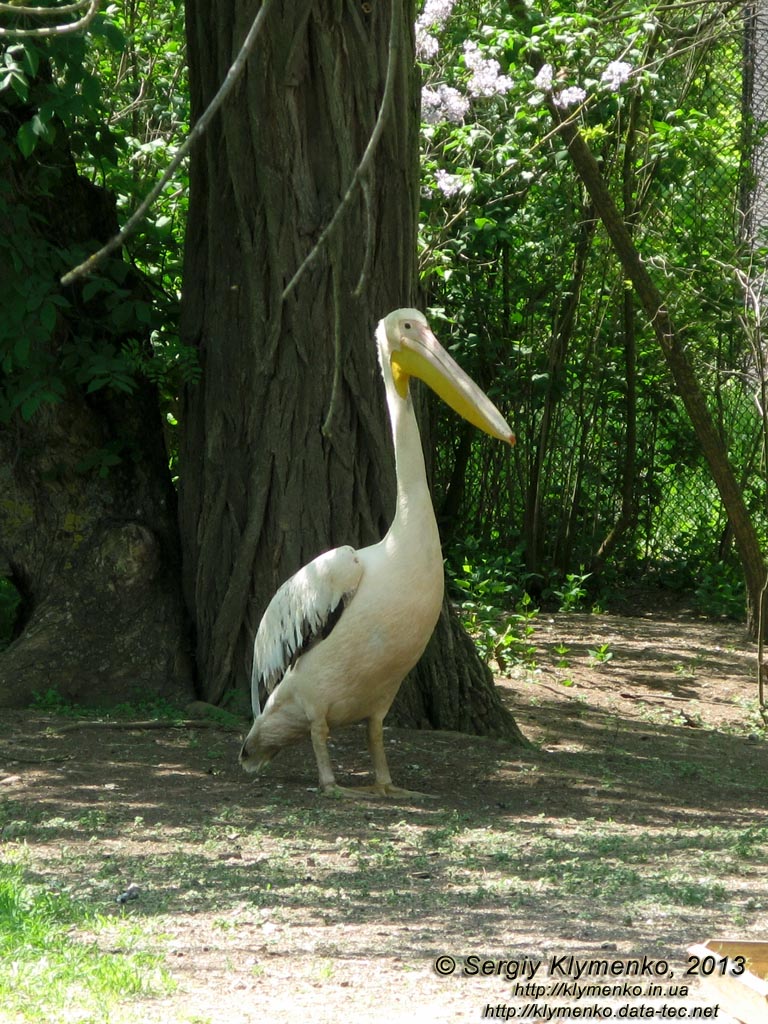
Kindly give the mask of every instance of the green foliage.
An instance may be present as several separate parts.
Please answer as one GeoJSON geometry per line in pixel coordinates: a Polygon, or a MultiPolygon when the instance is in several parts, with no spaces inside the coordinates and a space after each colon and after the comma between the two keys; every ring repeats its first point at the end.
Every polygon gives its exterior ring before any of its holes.
{"type": "Polygon", "coordinates": [[[477,540],[468,538],[455,553],[451,553],[446,567],[449,579],[457,595],[480,601],[498,608],[511,607],[524,593],[517,579],[521,569],[520,552],[488,554],[477,540]]]}
{"type": "MultiPolygon", "coordinates": [[[[428,27],[438,51],[421,59],[426,89],[455,89],[465,112],[457,117],[431,117],[422,127],[421,280],[437,330],[516,427],[519,443],[511,455],[475,434],[453,536],[477,538],[448,562],[456,594],[476,607],[468,613],[490,652],[512,650],[523,627],[495,618],[497,610],[514,616],[527,586],[567,610],[583,606],[595,552],[621,516],[630,390],[634,391],[638,444],[632,469],[632,519],[611,558],[617,582],[651,574],[668,583],[696,587],[701,609],[734,615],[743,601],[740,576],[718,569],[724,516],[680,400],[672,393],[651,328],[625,305],[626,283],[556,132],[534,69],[543,61],[553,67],[553,96],[567,87],[584,89],[585,101],[571,110],[664,293],[717,417],[760,532],[768,540],[768,521],[741,306],[733,272],[746,266],[737,205],[749,159],[740,77],[743,25],[738,8],[709,26],[706,3],[665,7],[637,0],[622,4],[493,4],[486,0],[457,0],[450,16],[428,27]],[[615,89],[603,80],[611,61],[627,62],[632,74],[615,89]],[[496,68],[478,88],[477,63],[496,68]],[[497,556],[499,536],[515,554],[497,556]]],[[[190,119],[181,1],[118,0],[96,19],[86,35],[13,42],[0,55],[0,164],[10,172],[0,175],[0,422],[31,418],[74,391],[107,404],[149,380],[157,389],[172,439],[179,388],[200,375],[195,353],[181,344],[177,330],[188,179],[183,167],[123,252],[78,286],[62,290],[58,279],[129,215],[174,153],[190,119]],[[87,187],[97,215],[66,243],[72,189],[87,187]]],[[[438,501],[453,477],[456,419],[441,408],[437,413],[436,489],[438,501]]],[[[81,458],[79,471],[104,476],[126,456],[127,442],[112,439],[81,458]]]]}
{"type": "Polygon", "coordinates": [[[97,342],[73,295],[62,293],[57,278],[83,250],[62,248],[59,238],[65,236],[63,207],[74,200],[79,183],[71,171],[70,156],[113,165],[117,158],[117,138],[105,123],[101,81],[88,65],[86,40],[75,35],[49,41],[28,41],[9,47],[5,54],[5,77],[0,79],[0,109],[4,115],[0,132],[0,161],[15,172],[0,185],[0,217],[6,229],[0,234],[0,261],[5,271],[0,288],[4,315],[0,328],[0,359],[4,378],[0,401],[0,421],[8,421],[16,410],[29,420],[44,403],[60,400],[71,381],[73,367],[83,372],[77,350],[80,344],[89,352],[97,342]],[[21,190],[13,179],[25,182],[21,190]],[[51,352],[55,343],[61,354],[51,352]]]}
{"type": "Polygon", "coordinates": [[[589,650],[590,661],[594,664],[604,664],[613,659],[613,654],[608,643],[606,643],[589,650]]]}
{"type": "MultiPolygon", "coordinates": [[[[621,485],[626,463],[628,403],[632,397],[639,441],[634,455],[631,520],[612,556],[617,581],[692,564],[712,564],[724,529],[722,509],[680,400],[672,393],[653,331],[635,309],[627,322],[626,285],[610,245],[587,202],[528,61],[552,65],[554,96],[568,86],[585,90],[584,106],[571,109],[633,231],[638,248],[662,289],[675,322],[685,330],[686,346],[748,494],[757,527],[768,541],[764,479],[754,453],[760,427],[744,371],[750,357],[733,269],[747,266],[737,210],[748,162],[742,113],[742,19],[738,9],[722,19],[714,32],[700,30],[707,20],[706,4],[659,9],[638,0],[622,5],[576,5],[544,0],[539,6],[457,2],[444,25],[432,28],[440,49],[424,66],[428,88],[451,87],[468,96],[465,43],[468,38],[510,78],[512,86],[490,97],[472,97],[462,119],[445,118],[423,126],[421,268],[433,318],[470,372],[490,391],[517,430],[518,446],[507,460],[476,436],[466,474],[466,499],[453,533],[472,535],[491,551],[494,533],[525,549],[527,572],[535,571],[548,593],[566,590],[561,581],[581,576],[621,514],[621,485]],[[615,90],[603,79],[611,61],[627,62],[632,72],[615,90]]],[[[438,413],[437,494],[453,478],[455,421],[438,413]]],[[[726,600],[743,600],[740,582],[726,600]]]]}
{"type": "Polygon", "coordinates": [[[58,689],[53,686],[44,691],[36,692],[31,706],[36,710],[64,715],[68,715],[74,712],[74,706],[61,695],[58,689]]]}
{"type": "Polygon", "coordinates": [[[567,573],[563,584],[558,588],[554,588],[554,594],[558,599],[560,612],[572,612],[582,608],[588,592],[585,584],[592,574],[584,571],[582,566],[582,571],[578,573],[567,573]]]}
{"type": "Polygon", "coordinates": [[[145,698],[138,694],[134,699],[105,709],[91,706],[86,707],[75,703],[63,696],[56,686],[35,693],[32,707],[36,710],[72,719],[121,721],[137,719],[149,719],[171,723],[180,721],[184,717],[179,708],[169,703],[165,699],[153,697],[145,698]]]}
{"type": "Polygon", "coordinates": [[[702,566],[694,592],[696,607],[703,614],[714,617],[724,617],[740,620],[744,613],[744,587],[741,572],[737,567],[724,563],[712,562],[702,566]]]}
{"type": "Polygon", "coordinates": [[[536,648],[532,641],[538,609],[533,607],[529,595],[524,594],[516,611],[504,613],[493,606],[469,601],[463,602],[460,608],[460,617],[464,627],[473,639],[478,652],[485,662],[492,665],[501,673],[507,673],[514,667],[520,665],[530,668],[534,667],[536,648]]]}
{"type": "Polygon", "coordinates": [[[455,552],[446,565],[450,588],[457,600],[461,622],[474,640],[481,657],[488,663],[493,663],[500,672],[508,672],[513,666],[521,664],[531,666],[534,662],[535,648],[531,641],[538,610],[520,582],[522,572],[514,551],[510,556],[500,552],[492,556],[483,553],[481,545],[470,540],[464,545],[463,554],[455,552]]]}
{"type": "MultiPolygon", "coordinates": [[[[117,230],[118,220],[139,202],[169,157],[173,134],[181,131],[188,117],[181,3],[158,6],[139,0],[122,0],[92,22],[88,34],[22,41],[4,49],[0,73],[0,163],[15,170],[0,179],[0,302],[4,314],[0,324],[0,424],[18,414],[28,421],[46,404],[58,402],[71,390],[131,394],[141,376],[155,383],[165,405],[172,408],[179,386],[200,373],[193,353],[180,344],[177,328],[181,281],[181,243],[186,207],[185,181],[164,191],[141,232],[130,242],[129,262],[114,257],[83,283],[63,290],[58,279],[117,230]],[[90,211],[91,222],[77,223],[81,208],[90,211]]],[[[94,456],[94,468],[106,472],[114,459],[94,456]]]]}

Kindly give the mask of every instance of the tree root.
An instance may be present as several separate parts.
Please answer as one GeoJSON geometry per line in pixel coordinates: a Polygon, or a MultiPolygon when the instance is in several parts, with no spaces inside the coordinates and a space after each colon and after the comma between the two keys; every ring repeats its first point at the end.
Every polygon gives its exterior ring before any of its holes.
{"type": "Polygon", "coordinates": [[[84,729],[150,730],[187,729],[215,729],[227,732],[241,733],[245,730],[238,725],[232,725],[207,719],[190,719],[165,721],[156,719],[144,720],[111,721],[107,720],[90,720],[86,719],[58,727],[55,732],[60,735],[84,729]]]}

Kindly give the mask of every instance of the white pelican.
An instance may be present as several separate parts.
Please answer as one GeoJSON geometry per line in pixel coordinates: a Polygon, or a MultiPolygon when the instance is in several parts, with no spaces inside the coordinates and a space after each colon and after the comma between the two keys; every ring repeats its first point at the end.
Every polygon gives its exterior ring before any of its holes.
{"type": "Polygon", "coordinates": [[[439,535],[427,483],[421,443],[409,387],[410,375],[421,378],[460,415],[492,436],[513,444],[514,434],[497,408],[439,344],[422,313],[412,308],[391,312],[377,327],[376,340],[394,441],[397,483],[396,515],[385,537],[377,544],[356,550],[346,545],[323,553],[282,584],[264,613],[255,638],[252,677],[253,723],[241,750],[240,762],[249,773],[261,770],[283,747],[309,733],[317,762],[320,792],[341,795],[410,795],[392,784],[383,744],[383,721],[405,676],[420,658],[438,620],[443,600],[444,574],[439,535]],[[337,786],[327,747],[330,730],[367,718],[369,748],[374,770],[375,784],[350,790],[337,786]]]}

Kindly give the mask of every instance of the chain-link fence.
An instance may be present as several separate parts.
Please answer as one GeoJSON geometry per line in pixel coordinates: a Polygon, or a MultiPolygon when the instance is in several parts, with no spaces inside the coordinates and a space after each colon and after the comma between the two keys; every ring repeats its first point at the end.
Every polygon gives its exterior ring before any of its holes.
{"type": "MultiPolygon", "coordinates": [[[[528,550],[528,570],[558,576],[587,565],[618,522],[623,532],[613,560],[625,573],[679,571],[681,585],[691,585],[701,567],[733,556],[725,513],[680,398],[672,388],[662,352],[638,303],[626,305],[624,275],[601,227],[588,231],[591,210],[552,123],[541,123],[549,140],[534,142],[539,156],[549,147],[549,160],[507,223],[513,269],[530,253],[536,266],[517,292],[514,274],[505,278],[499,299],[493,292],[506,259],[489,260],[487,277],[474,276],[467,291],[483,289],[483,308],[476,313],[516,342],[512,362],[517,373],[520,447],[513,467],[488,465],[480,451],[468,462],[465,506],[455,536],[483,533],[528,550]],[[565,316],[571,295],[578,307],[570,320],[565,316]],[[635,421],[634,438],[627,427],[631,416],[635,421]],[[631,488],[632,516],[626,515],[631,488]]],[[[634,48],[637,59],[615,105],[604,98],[588,102],[575,116],[670,313],[729,454],[751,516],[766,530],[759,393],[759,326],[745,307],[745,283],[762,280],[761,233],[768,232],[768,0],[751,5],[730,3],[662,4],[648,9],[645,43],[634,48]]],[[[607,27],[593,59],[597,77],[614,28],[607,27]]]]}

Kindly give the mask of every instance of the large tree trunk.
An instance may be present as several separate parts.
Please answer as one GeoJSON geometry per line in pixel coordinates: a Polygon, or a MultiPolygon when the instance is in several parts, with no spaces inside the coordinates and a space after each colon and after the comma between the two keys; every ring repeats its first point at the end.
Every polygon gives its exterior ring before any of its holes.
{"type": "MultiPolygon", "coordinates": [[[[340,543],[368,544],[381,538],[394,510],[394,463],[373,338],[375,323],[383,314],[414,302],[418,181],[418,82],[413,63],[412,3],[362,4],[301,0],[272,7],[242,82],[192,157],[190,214],[186,252],[183,336],[200,351],[202,384],[188,389],[184,401],[180,499],[185,594],[195,622],[200,685],[214,703],[236,694],[245,704],[255,626],[278,585],[318,552],[340,543]],[[329,239],[287,297],[282,294],[345,196],[376,124],[388,74],[392,97],[373,159],[329,239]]],[[[447,728],[470,726],[512,736],[516,734],[474,652],[457,643],[446,609],[430,652],[400,703],[401,718],[447,728]],[[438,668],[450,658],[451,675],[438,668]]],[[[259,6],[256,2],[189,0],[187,25],[194,116],[199,117],[226,72],[259,6]]]]}
{"type": "MultiPolygon", "coordinates": [[[[60,293],[55,276],[68,268],[64,249],[106,241],[117,224],[112,198],[78,176],[60,126],[54,143],[25,160],[4,143],[4,201],[0,215],[4,243],[0,268],[0,308],[4,309],[2,401],[6,419],[0,418],[0,574],[10,577],[22,597],[16,640],[0,655],[0,706],[19,706],[52,689],[60,699],[103,704],[191,695],[191,673],[185,670],[184,615],[179,583],[178,538],[174,495],[169,478],[155,389],[139,381],[133,394],[117,394],[105,388],[89,395],[77,383],[78,368],[64,363],[96,339],[106,346],[120,344],[103,320],[94,328],[78,288],[60,293]],[[43,401],[36,412],[25,402],[11,415],[9,409],[23,389],[46,388],[58,394],[57,402],[43,401]],[[59,295],[69,302],[57,307],[51,298],[59,295]]],[[[12,100],[0,112],[6,139],[13,138],[18,124],[32,115],[12,100]]]]}

